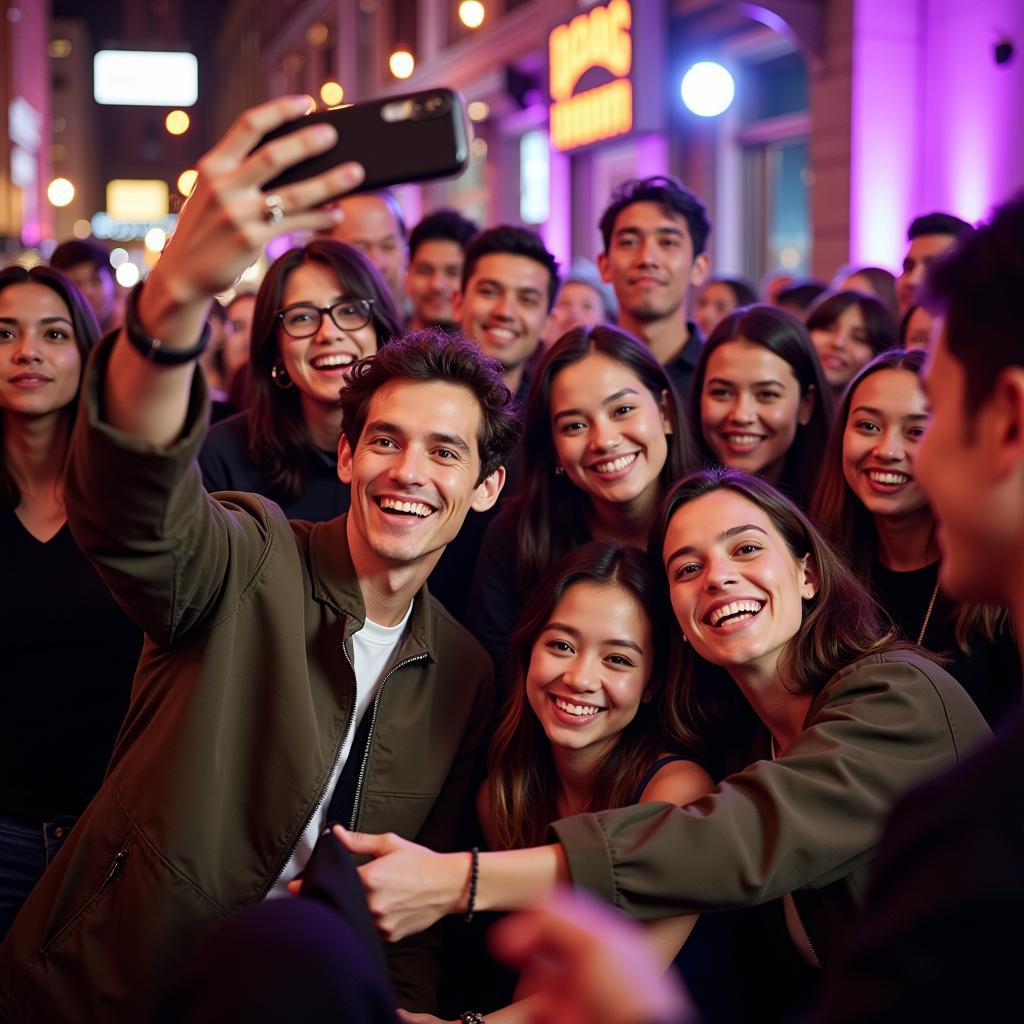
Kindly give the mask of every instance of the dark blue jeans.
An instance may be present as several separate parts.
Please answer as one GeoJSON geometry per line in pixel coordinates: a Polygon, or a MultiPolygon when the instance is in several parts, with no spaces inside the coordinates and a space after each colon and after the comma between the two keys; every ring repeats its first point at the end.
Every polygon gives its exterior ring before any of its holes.
{"type": "Polygon", "coordinates": [[[0,816],[0,942],[4,938],[22,904],[66,839],[75,820],[75,816],[62,816],[38,825],[0,816]]]}

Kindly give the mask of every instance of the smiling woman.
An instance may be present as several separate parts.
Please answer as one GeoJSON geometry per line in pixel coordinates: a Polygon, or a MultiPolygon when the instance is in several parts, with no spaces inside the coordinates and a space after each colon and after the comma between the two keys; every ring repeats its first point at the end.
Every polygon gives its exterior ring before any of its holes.
{"type": "Polygon", "coordinates": [[[127,705],[132,676],[141,645],[141,633],[121,611],[70,535],[64,505],[64,474],[71,427],[75,417],[83,367],[99,329],[84,296],[62,274],[47,267],[8,267],[0,272],[0,577],[0,646],[4,659],[0,697],[0,940],[7,931],[15,913],[98,788],[127,705]]]}
{"type": "Polygon", "coordinates": [[[290,250],[272,264],[258,292],[254,309],[250,363],[252,407],[213,426],[198,459],[208,491],[254,491],[276,500],[289,516],[321,522],[347,510],[349,493],[337,476],[337,448],[341,433],[340,393],[348,367],[400,334],[400,320],[389,293],[377,271],[358,250],[342,243],[320,239],[290,250]]]}

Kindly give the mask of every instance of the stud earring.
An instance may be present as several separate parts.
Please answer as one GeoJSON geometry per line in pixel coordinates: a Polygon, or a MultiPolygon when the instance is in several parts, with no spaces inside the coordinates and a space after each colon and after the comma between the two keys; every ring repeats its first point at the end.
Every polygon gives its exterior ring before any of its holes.
{"type": "Polygon", "coordinates": [[[685,633],[681,633],[682,642],[684,643],[688,643],[688,639],[685,633]]]}
{"type": "Polygon", "coordinates": [[[565,469],[560,465],[556,465],[554,469],[555,475],[565,475],[565,469]]]}
{"type": "Polygon", "coordinates": [[[294,383],[288,374],[283,364],[279,362],[273,365],[270,372],[271,377],[276,386],[283,390],[293,387],[294,383]]]}

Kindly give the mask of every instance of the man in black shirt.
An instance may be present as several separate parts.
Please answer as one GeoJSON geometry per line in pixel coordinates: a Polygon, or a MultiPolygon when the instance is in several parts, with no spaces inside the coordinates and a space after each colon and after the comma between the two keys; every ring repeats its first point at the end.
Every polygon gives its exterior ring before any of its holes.
{"type": "Polygon", "coordinates": [[[688,402],[693,371],[704,343],[695,324],[688,320],[689,289],[703,285],[711,265],[705,248],[711,227],[703,202],[671,176],[656,176],[624,182],[615,192],[599,223],[605,250],[597,259],[603,279],[613,285],[620,308],[618,326],[645,342],[665,368],[684,404],[688,402]]]}

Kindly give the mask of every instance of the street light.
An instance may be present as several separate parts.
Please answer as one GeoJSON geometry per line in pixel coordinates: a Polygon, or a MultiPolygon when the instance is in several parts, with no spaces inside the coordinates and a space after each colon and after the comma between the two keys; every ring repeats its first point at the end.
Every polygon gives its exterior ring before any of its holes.
{"type": "Polygon", "coordinates": [[[415,59],[410,51],[400,48],[392,52],[389,58],[389,67],[393,76],[398,79],[407,79],[412,75],[415,65],[415,59]]]}
{"type": "Polygon", "coordinates": [[[63,177],[57,177],[50,182],[47,188],[47,198],[54,207],[66,207],[72,202],[75,196],[75,188],[71,181],[63,177]]]}
{"type": "Polygon", "coordinates": [[[190,128],[190,116],[183,110],[177,109],[169,112],[165,119],[165,127],[168,133],[176,136],[184,134],[190,128]]]}
{"type": "Polygon", "coordinates": [[[195,186],[198,174],[196,170],[190,168],[182,172],[177,179],[177,187],[182,196],[187,198],[191,193],[195,186]]]}
{"type": "Polygon", "coordinates": [[[459,6],[459,16],[461,21],[467,28],[474,29],[478,28],[483,23],[486,11],[483,3],[478,0],[462,0],[459,6]]]}
{"type": "Polygon", "coordinates": [[[342,103],[344,96],[344,90],[340,83],[333,81],[325,81],[320,88],[320,97],[323,103],[329,107],[334,107],[342,103]]]}
{"type": "Polygon", "coordinates": [[[702,61],[692,65],[683,77],[681,84],[681,95],[684,103],[690,111],[702,117],[715,117],[726,111],[733,101],[735,93],[735,84],[732,76],[726,68],[716,62],[702,61]]]}

